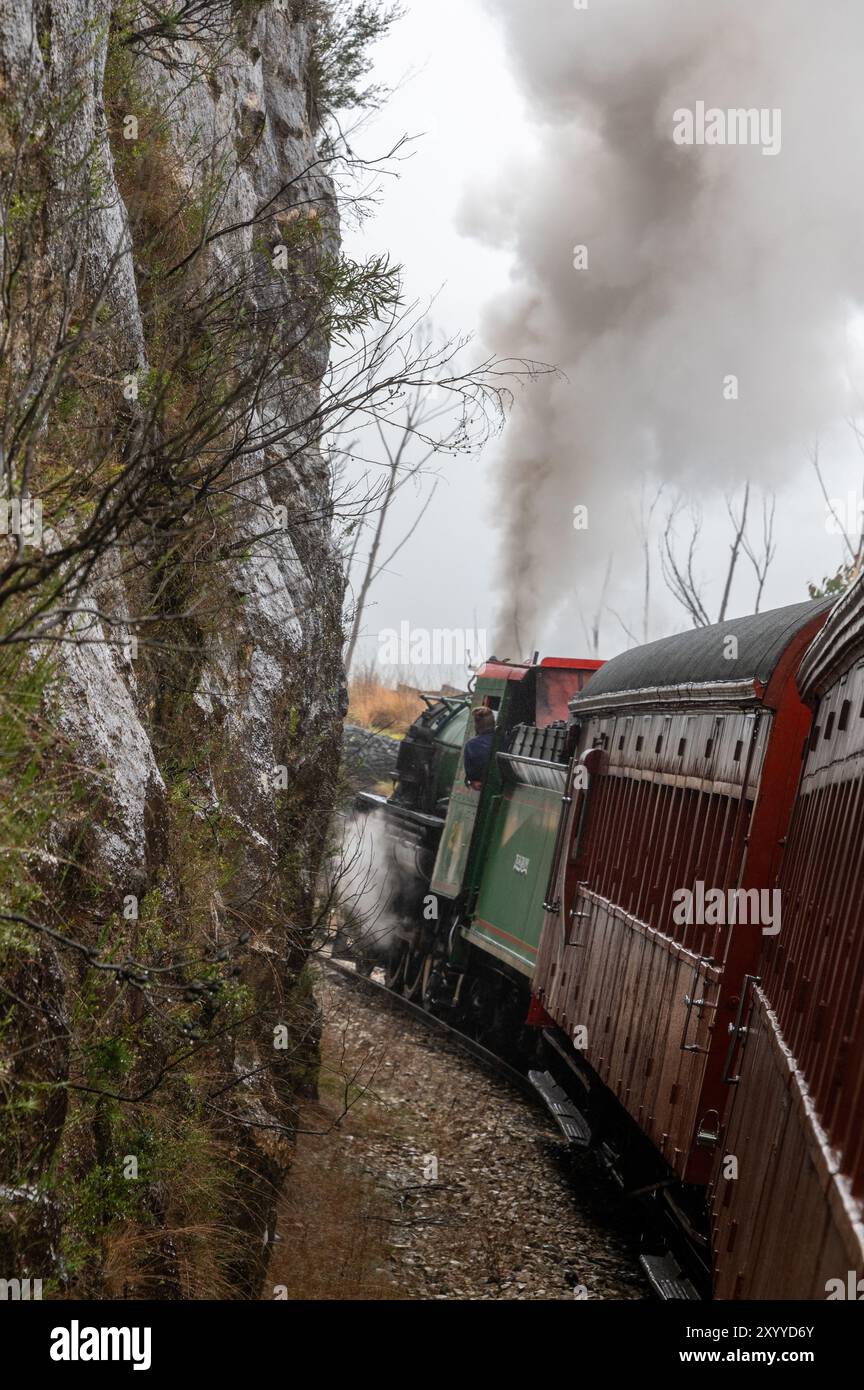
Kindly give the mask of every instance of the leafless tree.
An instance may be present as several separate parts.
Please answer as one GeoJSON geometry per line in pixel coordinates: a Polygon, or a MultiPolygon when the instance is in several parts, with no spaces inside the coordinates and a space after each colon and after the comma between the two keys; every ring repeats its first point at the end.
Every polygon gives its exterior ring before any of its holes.
{"type": "MultiPolygon", "coordinates": [[[[864,558],[864,515],[859,516],[859,529],[854,545],[846,528],[846,522],[838,513],[834,500],[829,495],[822,469],[818,441],[810,452],[810,461],[816,475],[818,485],[828,513],[835,525],[836,533],[840,536],[845,557],[833,575],[825,576],[820,586],[811,582],[808,587],[812,598],[821,597],[842,592],[859,575],[864,558]]],[[[864,456],[864,441],[860,424],[854,419],[848,422],[859,451],[864,456]]]]}
{"type": "Polygon", "coordinates": [[[749,482],[744,487],[740,508],[737,514],[734,499],[726,496],[725,503],[732,530],[732,538],[729,544],[729,558],[723,579],[723,586],[716,616],[712,616],[704,596],[704,583],[696,571],[702,528],[702,513],[697,507],[690,507],[690,532],[684,555],[679,554],[676,525],[684,506],[679,497],[667,512],[660,548],[661,565],[664,582],[675,599],[686,611],[695,627],[705,626],[724,621],[728,611],[734,579],[742,553],[751,561],[756,577],[755,612],[759,610],[766,577],[775,553],[773,533],[775,509],[775,498],[763,499],[761,548],[757,549],[748,539],[747,530],[751,498],[751,486],[749,482]]]}
{"type": "Polygon", "coordinates": [[[371,588],[375,581],[388,567],[416,532],[435,495],[439,479],[435,478],[408,529],[383,558],[381,554],[385,531],[394,500],[408,484],[425,481],[432,458],[454,453],[465,438],[464,422],[454,423],[451,402],[435,400],[434,386],[427,389],[419,385],[406,394],[399,413],[388,420],[375,420],[375,430],[381,454],[384,479],[377,498],[367,515],[371,530],[371,539],[362,564],[345,658],[346,669],[350,672],[371,588]],[[432,435],[429,431],[442,420],[446,422],[445,429],[432,435]],[[419,444],[419,455],[414,447],[419,444]]]}
{"type": "MultiPolygon", "coordinates": [[[[652,560],[652,526],[655,512],[659,504],[666,486],[661,483],[655,489],[653,497],[649,504],[646,498],[646,483],[643,479],[640,503],[640,512],[638,525],[643,564],[642,642],[647,643],[649,639],[651,598],[652,560]]],[[[625,629],[631,637],[629,630],[625,629]]]]}
{"type": "MultiPolygon", "coordinates": [[[[589,652],[592,658],[596,659],[599,655],[600,641],[600,631],[603,612],[608,607],[606,600],[612,573],[614,556],[610,554],[608,560],[596,608],[589,627],[580,606],[579,615],[589,652]]],[[[620,621],[617,614],[610,607],[609,611],[620,621]]]]}
{"type": "Polygon", "coordinates": [[[764,587],[767,575],[776,553],[776,544],[774,540],[774,526],[776,510],[776,497],[772,493],[770,497],[762,496],[761,548],[756,550],[745,533],[741,544],[754,570],[756,585],[754,609],[757,614],[760,610],[764,587]]]}

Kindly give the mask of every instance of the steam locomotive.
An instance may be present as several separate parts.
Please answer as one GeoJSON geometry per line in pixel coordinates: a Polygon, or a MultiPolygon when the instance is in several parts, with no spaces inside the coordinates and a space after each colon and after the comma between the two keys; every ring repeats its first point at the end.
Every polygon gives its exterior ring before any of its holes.
{"type": "Polygon", "coordinates": [[[469,732],[469,699],[429,699],[401,748],[392,796],[362,798],[383,820],[397,867],[392,903],[397,928],[382,942],[380,960],[390,985],[523,1063],[571,1144],[592,1148],[613,1178],[645,1207],[643,1267],[661,1298],[825,1299],[864,1273],[864,1091],[864,930],[862,924],[864,813],[864,583],[859,581],[830,611],[828,602],[804,603],[675,636],[632,650],[606,663],[551,658],[530,666],[491,660],[478,673],[472,699],[495,712],[493,755],[481,789],[466,785],[460,751],[469,732]]]}

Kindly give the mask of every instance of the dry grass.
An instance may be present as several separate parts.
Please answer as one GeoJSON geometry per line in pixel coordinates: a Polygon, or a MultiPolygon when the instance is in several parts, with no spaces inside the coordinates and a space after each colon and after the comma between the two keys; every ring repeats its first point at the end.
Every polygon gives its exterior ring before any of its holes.
{"type": "Polygon", "coordinates": [[[111,1300],[143,1300],[154,1299],[191,1300],[229,1300],[236,1297],[236,1290],[223,1270],[222,1261],[243,1256],[245,1235],[208,1222],[197,1226],[162,1228],[144,1228],[133,1225],[117,1229],[106,1242],[104,1274],[104,1298],[111,1300]]]}
{"type": "Polygon", "coordinates": [[[380,1060],[370,1048],[350,1049],[328,990],[319,984],[325,1015],[318,1100],[308,1102],[302,1109],[295,1157],[277,1216],[277,1237],[262,1297],[266,1300],[395,1300],[406,1297],[395,1281],[389,1243],[393,1217],[392,1201],[368,1171],[360,1154],[364,1138],[392,1129],[393,1119],[376,1098],[375,1077],[380,1060]]]}
{"type": "Polygon", "coordinates": [[[352,678],[349,688],[349,721],[363,727],[394,736],[402,736],[424,709],[424,703],[408,686],[402,685],[394,689],[384,685],[374,668],[364,668],[352,678]]]}
{"type": "MultiPolygon", "coordinates": [[[[286,1298],[291,1301],[321,1300],[352,1301],[397,1299],[401,1297],[391,1275],[386,1236],[389,1227],[386,1203],[370,1179],[351,1166],[343,1137],[336,1130],[334,1138],[302,1136],[278,1220],[279,1240],[275,1247],[263,1299],[286,1298]]],[[[311,1107],[304,1116],[305,1121],[327,1122],[325,1114],[311,1107]]]]}

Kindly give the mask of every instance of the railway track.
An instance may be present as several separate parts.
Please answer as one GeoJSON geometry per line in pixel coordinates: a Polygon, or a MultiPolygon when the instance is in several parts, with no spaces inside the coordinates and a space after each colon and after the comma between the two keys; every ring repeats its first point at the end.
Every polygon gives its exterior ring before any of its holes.
{"type": "MultiPolygon", "coordinates": [[[[354,1121],[345,1120],[352,1141],[335,1140],[344,1156],[400,1204],[387,1226],[388,1253],[404,1296],[416,1298],[501,1299],[645,1299],[651,1294],[639,1268],[633,1219],[594,1161],[580,1161],[549,1131],[545,1109],[519,1066],[355,970],[352,961],[322,957],[323,1005],[331,1026],[325,1028],[324,1044],[352,1076],[361,1062],[375,1078],[369,1097],[354,1121]],[[419,1182],[417,1175],[433,1153],[441,1167],[439,1180],[419,1182]],[[423,1032],[410,1026],[413,1017],[423,1024],[423,1032]],[[342,989],[355,991],[353,1005],[342,989]]],[[[316,1171],[322,1161],[316,1147],[316,1171]]]]}
{"type": "MultiPolygon", "coordinates": [[[[520,1071],[480,1043],[429,1012],[419,1005],[344,963],[324,956],[321,963],[356,988],[375,996],[393,1009],[414,1018],[457,1050],[470,1056],[488,1071],[520,1091],[537,1108],[544,1109],[556,1123],[567,1145],[584,1151],[595,1146],[594,1136],[580,1113],[548,1072],[520,1071]]],[[[692,1284],[683,1275],[674,1254],[657,1257],[641,1255],[639,1261],[655,1295],[662,1300],[673,1299],[698,1300],[699,1296],[692,1284]]],[[[615,1174],[614,1166],[604,1159],[605,1144],[597,1150],[599,1165],[610,1179],[616,1181],[623,1196],[640,1196],[639,1192],[623,1192],[623,1180],[615,1174]]]]}
{"type": "Polygon", "coordinates": [[[535,1104],[540,1104],[542,1099],[535,1085],[526,1073],[521,1072],[489,1049],[410,1000],[345,964],[330,957],[322,957],[322,964],[348,981],[355,987],[382,998],[396,1011],[403,1012],[420,1022],[431,1032],[436,1033],[458,1049],[468,1054],[483,1066],[518,1089],[535,1104]]]}

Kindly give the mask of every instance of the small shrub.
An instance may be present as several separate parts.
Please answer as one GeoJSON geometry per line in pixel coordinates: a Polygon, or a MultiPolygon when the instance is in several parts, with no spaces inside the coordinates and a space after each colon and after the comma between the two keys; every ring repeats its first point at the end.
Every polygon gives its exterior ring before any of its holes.
{"type": "Polygon", "coordinates": [[[314,39],[309,72],[312,103],[319,122],[336,111],[378,109],[389,95],[388,89],[380,84],[364,82],[372,68],[371,49],[404,13],[398,5],[379,0],[312,0],[307,10],[313,25],[314,39]]]}

